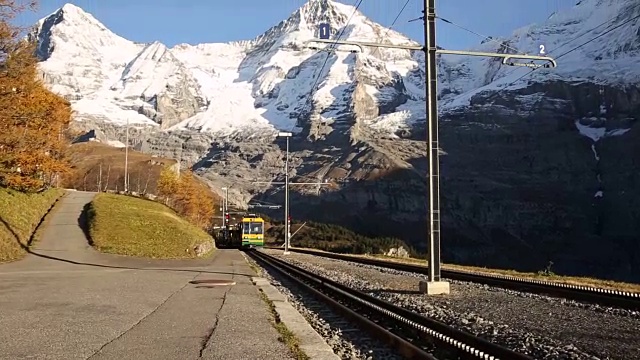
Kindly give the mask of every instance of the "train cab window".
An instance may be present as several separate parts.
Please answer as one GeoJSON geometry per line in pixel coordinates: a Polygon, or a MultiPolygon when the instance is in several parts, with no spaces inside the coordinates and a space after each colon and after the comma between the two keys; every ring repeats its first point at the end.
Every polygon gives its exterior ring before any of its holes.
{"type": "Polygon", "coordinates": [[[244,234],[262,234],[263,232],[263,223],[255,222],[245,222],[242,229],[244,234]]]}

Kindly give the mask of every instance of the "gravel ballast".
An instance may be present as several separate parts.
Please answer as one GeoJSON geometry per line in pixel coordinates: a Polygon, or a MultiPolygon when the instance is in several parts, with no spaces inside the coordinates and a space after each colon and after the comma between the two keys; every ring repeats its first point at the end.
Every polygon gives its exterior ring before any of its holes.
{"type": "Polygon", "coordinates": [[[279,273],[267,267],[263,267],[249,256],[246,256],[247,260],[261,272],[259,275],[266,279],[279,291],[284,295],[292,306],[307,320],[314,330],[324,338],[327,343],[340,358],[347,360],[371,360],[375,359],[390,360],[402,360],[401,356],[394,354],[393,350],[381,344],[379,340],[372,338],[333,310],[310,294],[302,290],[299,285],[287,280],[279,273]]]}
{"type": "Polygon", "coordinates": [[[298,253],[282,256],[282,250],[263,250],[267,253],[343,284],[366,292],[377,297],[467,331],[538,359],[640,359],[640,313],[632,311],[612,308],[493,287],[467,282],[451,281],[451,294],[442,296],[428,296],[417,292],[419,280],[424,279],[423,275],[298,253]]]}

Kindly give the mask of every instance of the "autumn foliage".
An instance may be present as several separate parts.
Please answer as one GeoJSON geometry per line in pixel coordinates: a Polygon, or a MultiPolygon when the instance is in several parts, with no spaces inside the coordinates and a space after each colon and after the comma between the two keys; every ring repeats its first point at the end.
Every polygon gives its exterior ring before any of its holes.
{"type": "Polygon", "coordinates": [[[34,44],[25,41],[20,34],[20,30],[10,25],[9,21],[17,14],[24,10],[24,6],[9,0],[0,0],[0,185],[23,191],[34,191],[54,184],[58,176],[68,171],[69,166],[64,156],[64,151],[68,145],[65,134],[71,119],[71,108],[68,101],[46,89],[44,85],[39,79],[34,44]]]}
{"type": "Polygon", "coordinates": [[[166,166],[161,173],[157,183],[157,187],[158,195],[164,199],[165,204],[171,207],[194,224],[206,229],[210,227],[214,214],[214,200],[210,193],[202,183],[198,182],[191,171],[183,171],[179,174],[166,166]]]}

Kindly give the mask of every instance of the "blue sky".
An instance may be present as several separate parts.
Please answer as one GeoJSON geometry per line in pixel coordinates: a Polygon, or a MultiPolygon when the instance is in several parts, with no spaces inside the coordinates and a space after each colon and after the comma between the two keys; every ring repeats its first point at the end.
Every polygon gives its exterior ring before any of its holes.
{"type": "MultiPolygon", "coordinates": [[[[39,11],[22,15],[15,21],[21,25],[30,25],[68,2],[73,3],[92,14],[114,32],[130,40],[142,42],[160,41],[169,46],[182,43],[224,42],[234,40],[247,40],[253,38],[279,22],[304,4],[305,0],[74,0],[40,0],[39,11]]],[[[437,0],[436,5],[438,15],[483,35],[502,36],[508,35],[516,28],[533,23],[543,22],[552,12],[572,7],[577,0],[437,0]]],[[[386,26],[390,26],[406,0],[364,0],[360,10],[368,17],[386,26]]],[[[480,37],[446,23],[438,22],[438,45],[451,49],[467,48],[481,42],[480,37]]],[[[422,43],[422,24],[418,21],[409,23],[408,20],[421,16],[422,0],[411,0],[393,28],[422,43]]],[[[339,0],[344,4],[354,5],[356,0],[339,0]]]]}

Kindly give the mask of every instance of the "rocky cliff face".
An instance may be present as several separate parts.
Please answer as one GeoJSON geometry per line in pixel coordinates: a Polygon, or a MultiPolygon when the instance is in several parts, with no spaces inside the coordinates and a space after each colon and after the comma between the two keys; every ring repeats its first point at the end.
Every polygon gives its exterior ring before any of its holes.
{"type": "MultiPolygon", "coordinates": [[[[307,49],[304,42],[316,35],[318,23],[330,23],[334,37],[346,25],[344,39],[411,44],[412,40],[371,21],[358,12],[347,25],[353,8],[330,0],[312,0],[289,17],[254,40],[225,44],[179,45],[169,50],[161,44],[134,44],[114,34],[79,8],[68,5],[44,20],[32,37],[38,39],[44,77],[51,87],[71,99],[78,114],[76,126],[85,130],[97,129],[100,138],[124,140],[125,122],[130,122],[131,144],[140,150],[180,159],[217,187],[229,186],[231,201],[243,206],[252,201],[282,203],[282,186],[268,183],[283,181],[284,141],[276,139],[277,130],[293,131],[290,147],[292,182],[330,182],[329,186],[292,186],[291,210],[293,217],[340,223],[365,233],[399,236],[421,249],[426,238],[424,54],[403,50],[378,50],[325,52],[307,49]]],[[[516,30],[512,37],[485,41],[474,50],[506,53],[538,53],[540,43],[558,60],[559,68],[534,70],[503,65],[500,59],[439,56],[439,95],[441,112],[443,257],[450,261],[538,270],[552,260],[556,271],[631,279],[637,277],[640,230],[640,185],[637,119],[640,113],[639,23],[640,6],[629,0],[584,0],[567,12],[552,15],[545,23],[516,30]]]]}
{"type": "MultiPolygon", "coordinates": [[[[533,254],[517,260],[532,267],[551,259],[558,270],[570,272],[579,270],[601,275],[608,273],[619,277],[630,276],[638,265],[630,254],[638,254],[638,243],[629,239],[638,239],[638,221],[629,205],[640,199],[640,192],[634,191],[633,179],[639,176],[639,168],[633,165],[640,153],[635,151],[638,133],[636,124],[640,103],[628,99],[637,98],[637,89],[597,86],[591,83],[576,83],[554,81],[535,85],[504,95],[500,102],[507,104],[522,103],[517,112],[505,107],[472,106],[461,113],[450,113],[442,127],[442,143],[448,154],[443,161],[443,185],[449,225],[455,228],[460,239],[479,238],[491,243],[521,244],[520,254],[533,254]],[[600,114],[600,103],[609,109],[600,114]],[[604,138],[593,134],[608,134],[604,138]],[[576,136],[576,129],[584,136],[576,136]],[[599,127],[590,128],[581,123],[599,127]]],[[[475,254],[462,251],[451,255],[461,259],[466,253],[469,258],[478,258],[475,254]]],[[[497,252],[493,255],[506,266],[510,260],[497,252]]],[[[476,97],[473,101],[482,104],[484,100],[476,97]]]]}

